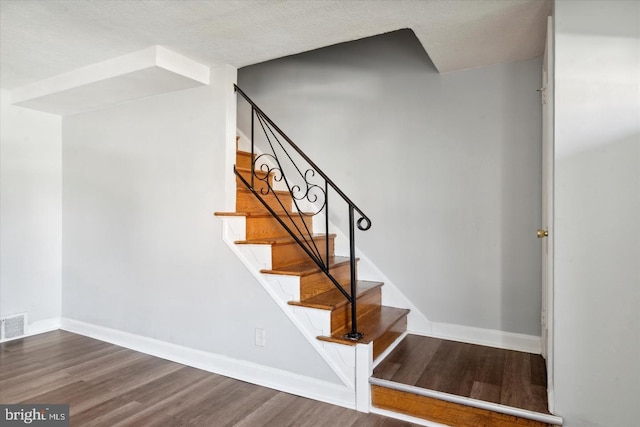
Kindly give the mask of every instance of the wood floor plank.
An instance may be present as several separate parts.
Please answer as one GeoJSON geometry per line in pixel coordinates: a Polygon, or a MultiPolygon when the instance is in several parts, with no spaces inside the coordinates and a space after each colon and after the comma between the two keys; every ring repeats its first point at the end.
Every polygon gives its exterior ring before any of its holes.
{"type": "Polygon", "coordinates": [[[52,372],[45,375],[31,377],[20,382],[11,382],[11,379],[0,384],[0,401],[3,403],[18,403],[29,400],[39,394],[51,391],[63,386],[70,384],[76,381],[74,378],[62,372],[52,372]]]}
{"type": "Polygon", "coordinates": [[[506,354],[505,361],[503,386],[501,392],[501,403],[508,406],[521,407],[526,406],[528,402],[532,399],[531,393],[526,386],[530,380],[530,364],[528,354],[511,351],[506,354]]]}
{"type": "Polygon", "coordinates": [[[114,351],[109,349],[108,344],[100,342],[96,340],[91,340],[73,352],[69,349],[76,347],[75,340],[70,340],[68,347],[54,345],[24,346],[19,352],[15,352],[7,358],[3,359],[2,363],[3,369],[0,375],[1,381],[9,380],[16,381],[28,381],[30,376],[43,376],[50,372],[55,372],[63,370],[68,367],[77,365],[85,361],[94,359],[103,352],[114,351]],[[24,351],[29,351],[30,356],[25,361],[24,351]],[[29,366],[31,370],[15,369],[25,366],[29,366]],[[46,358],[37,355],[46,354],[46,358]]]}
{"type": "Polygon", "coordinates": [[[183,426],[175,418],[162,411],[153,411],[148,409],[139,412],[118,422],[110,424],[97,424],[99,423],[92,424],[96,427],[106,426],[115,427],[145,427],[168,426],[183,426]]]}
{"type": "Polygon", "coordinates": [[[475,380],[479,382],[500,386],[503,382],[505,353],[506,354],[505,350],[496,348],[477,346],[478,355],[481,360],[480,362],[475,380]]]}
{"type": "Polygon", "coordinates": [[[298,402],[298,398],[292,395],[281,393],[264,403],[258,408],[252,412],[246,413],[243,419],[238,422],[235,427],[251,427],[260,424],[264,426],[276,426],[285,424],[277,424],[284,422],[284,419],[279,419],[279,417],[284,417],[283,412],[285,408],[292,408],[289,412],[288,416],[295,417],[300,410],[299,416],[303,416],[304,409],[301,408],[306,404],[309,406],[307,402],[298,402]]]}
{"type": "Polygon", "coordinates": [[[29,375],[32,371],[43,369],[45,364],[43,362],[36,360],[30,360],[20,364],[20,361],[16,361],[12,363],[4,363],[0,361],[0,365],[4,368],[0,372],[0,382],[15,378],[19,376],[24,376],[29,375]]]}
{"type": "Polygon", "coordinates": [[[129,400],[135,400],[146,405],[155,404],[171,398],[177,394],[194,386],[211,375],[210,373],[190,367],[185,366],[177,370],[140,386],[122,395],[122,399],[129,400]]]}
{"type": "Polygon", "coordinates": [[[481,382],[476,380],[473,384],[469,397],[475,399],[495,403],[500,403],[501,391],[501,387],[500,385],[481,382]]]}
{"type": "Polygon", "coordinates": [[[103,402],[84,411],[79,412],[72,415],[71,419],[74,425],[86,427],[113,426],[120,422],[138,414],[144,409],[144,405],[136,401],[130,401],[117,397],[103,402]]]}
{"type": "Polygon", "coordinates": [[[247,412],[251,412],[262,406],[263,403],[273,398],[279,392],[268,388],[256,387],[250,384],[243,383],[244,387],[240,395],[230,403],[222,406],[216,410],[213,408],[209,409],[206,418],[202,418],[204,425],[215,425],[220,419],[225,421],[224,425],[229,427],[237,425],[240,421],[244,419],[247,412]]]}
{"type": "Polygon", "coordinates": [[[169,411],[181,424],[205,425],[232,426],[242,420],[246,412],[251,412],[259,407],[266,401],[273,397],[278,391],[261,388],[257,388],[250,384],[234,380],[224,384],[224,394],[214,388],[205,397],[200,403],[183,408],[179,413],[175,414],[169,411]]]}
{"type": "Polygon", "coordinates": [[[315,407],[312,401],[306,400],[298,403],[290,414],[282,408],[282,411],[266,425],[270,427],[285,426],[292,425],[290,416],[291,418],[299,420],[300,427],[308,425],[308,420],[312,419],[319,425],[325,424],[326,422],[323,412],[319,419],[316,413],[313,418],[307,418],[308,413],[310,416],[315,407]]]}
{"type": "MultiPolygon", "coordinates": [[[[381,379],[388,380],[393,380],[396,375],[402,369],[404,365],[384,360],[375,369],[376,377],[381,379]]],[[[398,381],[396,382],[401,382],[409,385],[409,380],[406,381],[408,382],[398,381]]]]}
{"type": "Polygon", "coordinates": [[[547,381],[546,382],[547,377],[546,366],[544,359],[541,355],[530,354],[531,378],[530,376],[531,384],[538,386],[546,387],[547,381]]]}
{"type": "Polygon", "coordinates": [[[145,356],[128,365],[121,367],[117,376],[113,376],[113,372],[107,372],[90,381],[94,384],[122,393],[137,388],[163,376],[167,375],[181,368],[183,366],[176,363],[145,355],[145,356]]]}
{"type": "Polygon", "coordinates": [[[105,388],[98,388],[94,385],[84,381],[77,381],[57,388],[25,399],[22,403],[38,403],[45,404],[49,403],[60,404],[70,404],[70,414],[72,415],[76,412],[80,412],[94,406],[101,404],[113,396],[113,392],[105,388]]]}
{"type": "Polygon", "coordinates": [[[470,344],[465,344],[462,348],[458,359],[453,362],[459,368],[455,370],[459,372],[456,385],[451,385],[449,389],[456,390],[454,394],[465,396],[470,396],[474,382],[479,370],[481,362],[477,346],[470,344]]]}
{"type": "Polygon", "coordinates": [[[141,359],[144,355],[131,350],[114,346],[107,351],[91,353],[94,357],[83,362],[71,364],[63,369],[60,370],[72,376],[81,376],[85,380],[92,380],[109,372],[114,372],[127,365],[141,359]]]}
{"type": "Polygon", "coordinates": [[[466,375],[467,368],[464,364],[464,347],[455,342],[447,341],[443,341],[415,385],[419,387],[441,391],[447,393],[457,394],[460,387],[460,383],[466,375]],[[447,372],[446,376],[441,374],[447,372]],[[452,366],[457,366],[453,370],[452,366]]]}
{"type": "Polygon", "coordinates": [[[391,354],[375,368],[375,377],[391,380],[405,384],[415,385],[438,349],[441,340],[413,335],[407,335],[391,354]]]}

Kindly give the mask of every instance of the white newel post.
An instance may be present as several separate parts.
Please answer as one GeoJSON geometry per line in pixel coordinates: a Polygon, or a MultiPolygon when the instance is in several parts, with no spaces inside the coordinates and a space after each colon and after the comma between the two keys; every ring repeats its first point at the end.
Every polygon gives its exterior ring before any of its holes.
{"type": "Polygon", "coordinates": [[[356,395],[356,409],[361,412],[369,413],[371,401],[369,379],[372,374],[373,368],[373,343],[361,344],[356,345],[356,377],[355,381],[356,395]]]}

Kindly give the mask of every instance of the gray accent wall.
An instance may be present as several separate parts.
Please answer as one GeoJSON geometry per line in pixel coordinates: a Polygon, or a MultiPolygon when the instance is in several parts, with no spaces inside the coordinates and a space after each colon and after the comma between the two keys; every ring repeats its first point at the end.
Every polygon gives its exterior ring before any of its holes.
{"type": "MultiPolygon", "coordinates": [[[[438,74],[412,31],[405,30],[334,46],[239,69],[238,84],[372,219],[372,230],[357,234],[357,245],[411,300],[432,321],[540,336],[541,248],[535,234],[541,219],[541,106],[538,92],[541,82],[541,59],[532,60],[448,74],[438,74]]],[[[246,120],[240,124],[246,135],[250,134],[246,120]]]]}

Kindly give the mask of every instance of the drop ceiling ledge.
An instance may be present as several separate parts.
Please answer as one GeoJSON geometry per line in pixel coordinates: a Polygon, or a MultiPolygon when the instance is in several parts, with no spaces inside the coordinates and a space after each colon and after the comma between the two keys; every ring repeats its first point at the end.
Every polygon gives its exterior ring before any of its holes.
{"type": "Polygon", "coordinates": [[[18,106],[61,115],[68,115],[101,108],[137,99],[209,84],[210,74],[209,67],[160,46],[152,46],[145,49],[78,69],[27,85],[13,89],[11,93],[11,103],[18,106]]]}

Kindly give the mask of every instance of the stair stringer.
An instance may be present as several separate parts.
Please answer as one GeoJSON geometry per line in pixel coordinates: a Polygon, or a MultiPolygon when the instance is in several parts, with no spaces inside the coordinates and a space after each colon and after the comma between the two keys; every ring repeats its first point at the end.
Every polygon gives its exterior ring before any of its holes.
{"type": "Polygon", "coordinates": [[[244,240],[246,227],[244,217],[236,217],[221,217],[223,226],[223,240],[227,245],[247,268],[318,353],[340,379],[345,387],[344,391],[352,403],[351,407],[356,408],[356,347],[361,346],[368,347],[364,344],[360,344],[351,346],[317,340],[318,335],[330,335],[330,311],[289,305],[289,301],[299,300],[299,277],[260,273],[261,269],[271,269],[271,258],[270,245],[238,245],[234,243],[239,240],[244,240]]]}

